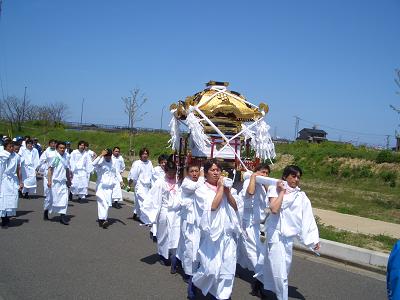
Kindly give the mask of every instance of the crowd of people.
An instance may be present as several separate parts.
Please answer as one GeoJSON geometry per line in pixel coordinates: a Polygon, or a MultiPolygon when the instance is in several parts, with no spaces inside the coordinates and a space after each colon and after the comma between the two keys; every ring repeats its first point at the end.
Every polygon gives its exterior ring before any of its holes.
{"type": "Polygon", "coordinates": [[[135,185],[135,206],[133,210],[133,218],[149,226],[152,239],[156,242],[159,260],[162,265],[170,265],[171,274],[177,273],[177,266],[181,265],[188,281],[187,294],[188,299],[194,299],[197,290],[216,299],[230,299],[235,276],[237,263],[254,273],[254,281],[251,287],[251,295],[262,297],[262,289],[273,291],[279,299],[288,299],[288,279],[292,258],[293,240],[296,236],[302,243],[313,251],[318,251],[320,246],[318,229],[312,212],[311,203],[306,195],[299,187],[302,171],[298,166],[290,165],[283,170],[282,179],[275,185],[266,186],[258,181],[257,177],[268,177],[271,168],[266,164],[259,165],[243,183],[243,187],[239,193],[232,186],[232,180],[222,176],[222,168],[218,160],[208,160],[201,166],[194,164],[187,164],[183,180],[177,180],[177,166],[173,160],[162,154],[158,159],[158,166],[154,168],[149,158],[150,152],[146,147],[139,152],[140,159],[134,162],[128,176],[129,182],[135,185]]]}
{"type": "MultiPolygon", "coordinates": [[[[237,263],[255,274],[250,293],[260,297],[263,289],[273,291],[279,299],[288,299],[288,277],[292,259],[293,240],[296,236],[302,243],[315,252],[320,248],[318,230],[308,197],[299,187],[302,171],[298,166],[290,165],[285,168],[281,179],[276,184],[267,186],[257,179],[269,176],[270,170],[268,164],[261,164],[246,177],[239,193],[232,185],[233,181],[222,175],[222,168],[218,160],[208,160],[201,166],[192,163],[186,166],[183,180],[178,180],[176,163],[167,155],[158,156],[158,166],[154,167],[149,159],[150,151],[143,147],[139,153],[140,159],[133,162],[128,177],[128,185],[134,185],[135,203],[132,213],[133,219],[148,226],[152,240],[156,243],[160,264],[169,266],[171,274],[175,274],[178,268],[182,267],[187,279],[187,299],[194,299],[198,291],[215,299],[230,299],[234,282],[237,263]]],[[[105,149],[97,156],[86,141],[79,141],[76,149],[72,151],[70,142],[50,140],[45,150],[31,137],[10,139],[4,136],[0,155],[0,211],[3,228],[7,228],[18,207],[19,197],[27,198],[36,193],[38,173],[43,175],[44,200],[43,219],[48,220],[51,214],[60,214],[60,224],[68,225],[67,210],[69,201],[81,201],[87,196],[90,176],[94,171],[97,175],[96,192],[98,211],[98,225],[105,230],[108,226],[108,207],[121,208],[123,181],[122,173],[125,169],[125,164],[119,148],[105,149]]]]}

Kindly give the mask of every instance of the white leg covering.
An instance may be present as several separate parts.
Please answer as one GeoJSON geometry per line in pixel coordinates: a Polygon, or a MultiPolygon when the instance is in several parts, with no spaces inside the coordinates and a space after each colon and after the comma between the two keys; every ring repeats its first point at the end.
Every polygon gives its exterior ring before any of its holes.
{"type": "Polygon", "coordinates": [[[288,300],[288,275],[289,275],[292,258],[292,253],[293,243],[292,239],[281,237],[281,241],[274,243],[268,243],[268,252],[265,258],[264,279],[264,288],[268,290],[272,290],[276,295],[278,300],[288,300]]]}

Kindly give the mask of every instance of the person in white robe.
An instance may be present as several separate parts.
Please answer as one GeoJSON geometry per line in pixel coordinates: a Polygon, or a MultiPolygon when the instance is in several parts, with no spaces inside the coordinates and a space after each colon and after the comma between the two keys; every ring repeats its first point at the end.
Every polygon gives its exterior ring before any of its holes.
{"type": "Polygon", "coordinates": [[[26,142],[26,146],[23,150],[21,146],[20,153],[24,161],[24,165],[21,171],[24,187],[22,191],[24,198],[29,198],[29,194],[36,194],[37,183],[36,176],[36,170],[39,165],[39,155],[37,150],[33,146],[33,141],[29,139],[26,142]]]}
{"type": "Polygon", "coordinates": [[[152,163],[149,159],[149,150],[146,148],[142,148],[139,152],[140,159],[133,162],[131,169],[128,176],[128,180],[129,184],[133,183],[135,191],[135,201],[133,209],[133,220],[140,220],[141,212],[141,207],[145,197],[149,192],[151,188],[151,183],[153,175],[153,167],[152,163]]]}
{"type": "Polygon", "coordinates": [[[93,161],[97,156],[97,155],[94,151],[89,148],[89,143],[87,142],[85,142],[85,150],[89,155],[92,160],[93,161]]]}
{"type": "Polygon", "coordinates": [[[118,163],[114,160],[112,160],[112,153],[111,149],[106,149],[101,152],[101,154],[93,161],[93,165],[97,176],[96,195],[98,207],[98,220],[99,226],[105,229],[109,226],[108,217],[108,210],[112,203],[112,195],[115,185],[121,185],[123,181],[121,175],[119,171],[119,167],[118,163]]]}
{"type": "MultiPolygon", "coordinates": [[[[85,142],[85,150],[89,155],[89,156],[93,162],[94,160],[97,156],[97,155],[94,151],[89,148],[89,143],[87,142],[85,142]]],[[[87,176],[87,180],[89,185],[90,177],[90,176],[93,172],[93,170],[91,174],[90,172],[87,176]]]]}
{"type": "MultiPolygon", "coordinates": [[[[125,170],[125,163],[123,158],[121,154],[120,153],[120,148],[116,146],[115,148],[114,146],[112,153],[113,153],[112,158],[113,161],[116,165],[120,174],[120,175],[122,179],[122,175],[125,170]]],[[[122,193],[122,189],[123,185],[117,183],[114,187],[112,194],[112,205],[113,207],[118,209],[122,208],[121,204],[120,204],[123,200],[122,193]]]]}
{"type": "Polygon", "coordinates": [[[21,158],[14,150],[14,145],[12,141],[8,140],[4,142],[4,150],[0,152],[0,213],[2,221],[2,227],[7,228],[10,222],[10,217],[16,216],[16,210],[18,206],[18,199],[19,201],[18,191],[22,189],[23,185],[20,166],[21,162],[21,158]]]}
{"type": "Polygon", "coordinates": [[[183,180],[180,188],[181,190],[181,208],[180,212],[181,224],[181,230],[178,248],[177,251],[177,256],[180,260],[185,273],[188,278],[188,299],[195,299],[195,290],[192,281],[192,275],[197,269],[198,264],[197,259],[197,254],[200,242],[201,232],[199,226],[200,217],[197,214],[195,207],[194,199],[196,190],[202,185],[204,184],[204,172],[200,171],[200,167],[197,165],[187,165],[186,170],[187,175],[183,180]]]}
{"type": "Polygon", "coordinates": [[[49,198],[48,208],[44,211],[44,219],[47,220],[49,219],[49,214],[56,213],[60,214],[60,223],[64,225],[69,225],[69,222],[66,216],[68,205],[68,196],[69,192],[68,188],[70,187],[72,174],[70,171],[70,164],[68,158],[67,153],[65,153],[66,146],[65,142],[58,142],[56,146],[56,154],[49,165],[48,172],[48,177],[47,181],[49,198]]]}
{"type": "Polygon", "coordinates": [[[168,156],[164,154],[163,154],[158,157],[158,166],[154,167],[153,173],[153,177],[152,179],[153,183],[157,181],[160,178],[164,178],[165,176],[165,166],[167,162],[168,158],[168,156]]]}
{"type": "Polygon", "coordinates": [[[87,178],[93,170],[93,166],[91,157],[89,155],[85,150],[85,141],[78,141],[78,148],[72,151],[70,155],[70,161],[71,171],[73,175],[70,191],[71,193],[71,200],[77,196],[79,202],[86,197],[88,188],[88,182],[87,178]]]}
{"type": "Polygon", "coordinates": [[[50,207],[50,199],[51,193],[49,192],[48,185],[48,169],[53,159],[56,155],[57,152],[55,146],[56,148],[56,142],[54,139],[50,139],[48,145],[46,149],[42,154],[39,159],[39,166],[37,167],[37,171],[43,175],[44,207],[44,211],[43,218],[44,220],[48,220],[48,211],[50,207]]]}
{"type": "Polygon", "coordinates": [[[300,178],[302,174],[302,170],[297,166],[289,165],[283,171],[282,181],[278,181],[276,185],[268,188],[267,196],[269,200],[269,207],[272,213],[268,217],[266,221],[266,238],[267,244],[262,273],[255,274],[263,283],[266,290],[273,291],[276,295],[278,300],[288,300],[288,277],[292,261],[293,241],[295,237],[312,251],[317,251],[320,247],[318,230],[312,210],[311,203],[309,199],[303,191],[299,188],[300,178]]]}
{"type": "MultiPolygon", "coordinates": [[[[244,234],[239,237],[238,244],[238,262],[242,268],[246,268],[251,271],[257,273],[259,269],[262,265],[264,260],[263,253],[265,244],[261,243],[260,226],[261,221],[264,220],[266,204],[267,187],[256,182],[256,176],[268,176],[270,172],[270,167],[266,164],[259,164],[249,178],[244,181],[240,196],[243,208],[241,211],[241,224],[244,234]]],[[[261,296],[262,283],[256,279],[252,284],[252,289],[251,294],[254,296],[261,296]]]]}
{"type": "Polygon", "coordinates": [[[142,204],[142,213],[141,218],[144,223],[149,224],[157,223],[157,247],[161,265],[166,265],[169,258],[171,258],[171,272],[172,274],[176,273],[176,250],[179,244],[180,230],[180,217],[179,213],[180,205],[180,192],[176,176],[177,170],[176,164],[172,161],[168,161],[165,167],[166,174],[164,178],[160,178],[154,185],[146,196],[142,204]]]}
{"type": "Polygon", "coordinates": [[[231,188],[227,186],[227,181],[221,174],[221,167],[215,159],[204,163],[204,172],[206,180],[205,184],[199,187],[195,193],[195,198],[197,209],[202,212],[200,223],[200,228],[202,232],[198,254],[200,265],[197,271],[193,274],[192,281],[194,285],[202,291],[203,295],[211,294],[213,299],[229,299],[231,295],[235,276],[237,257],[237,236],[240,232],[240,225],[236,213],[238,208],[234,197],[231,192],[231,188]]]}

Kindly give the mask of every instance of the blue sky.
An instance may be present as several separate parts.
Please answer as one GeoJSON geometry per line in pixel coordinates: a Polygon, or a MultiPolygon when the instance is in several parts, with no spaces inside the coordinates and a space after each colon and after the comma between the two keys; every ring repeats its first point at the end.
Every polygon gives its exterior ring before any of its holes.
{"type": "Polygon", "coordinates": [[[399,115],[389,108],[390,103],[400,107],[400,95],[394,81],[395,69],[400,67],[400,1],[391,0],[311,1],[140,1],[118,0],[114,1],[90,0],[57,1],[51,0],[3,0],[0,24],[0,76],[3,89],[1,94],[22,97],[26,85],[28,96],[32,103],[66,102],[69,106],[69,121],[80,121],[81,104],[84,97],[83,122],[127,125],[121,97],[128,96],[131,89],[140,88],[149,99],[143,110],[149,113],[137,126],[159,128],[161,124],[161,114],[164,106],[163,128],[167,128],[170,116],[166,111],[171,103],[202,90],[207,80],[229,81],[231,89],[241,92],[252,103],[266,102],[269,106],[268,122],[271,126],[271,134],[292,139],[294,135],[295,116],[301,117],[300,128],[315,125],[327,131],[329,139],[382,145],[386,143],[386,134],[391,135],[390,144],[394,146],[394,131],[400,122],[399,115]]]}

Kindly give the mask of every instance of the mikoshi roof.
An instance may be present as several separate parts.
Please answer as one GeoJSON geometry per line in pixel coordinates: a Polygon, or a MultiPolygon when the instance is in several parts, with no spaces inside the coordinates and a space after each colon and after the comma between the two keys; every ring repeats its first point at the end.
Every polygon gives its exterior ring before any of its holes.
{"type": "Polygon", "coordinates": [[[213,119],[217,118],[226,119],[243,122],[254,121],[262,117],[261,110],[268,111],[268,106],[263,103],[258,107],[248,102],[244,96],[237,92],[228,90],[227,87],[230,83],[211,81],[206,84],[207,88],[202,91],[195,94],[195,95],[186,97],[184,102],[180,101],[179,104],[174,106],[177,110],[177,117],[180,119],[186,119],[186,110],[191,106],[197,106],[208,118],[213,119]]]}

